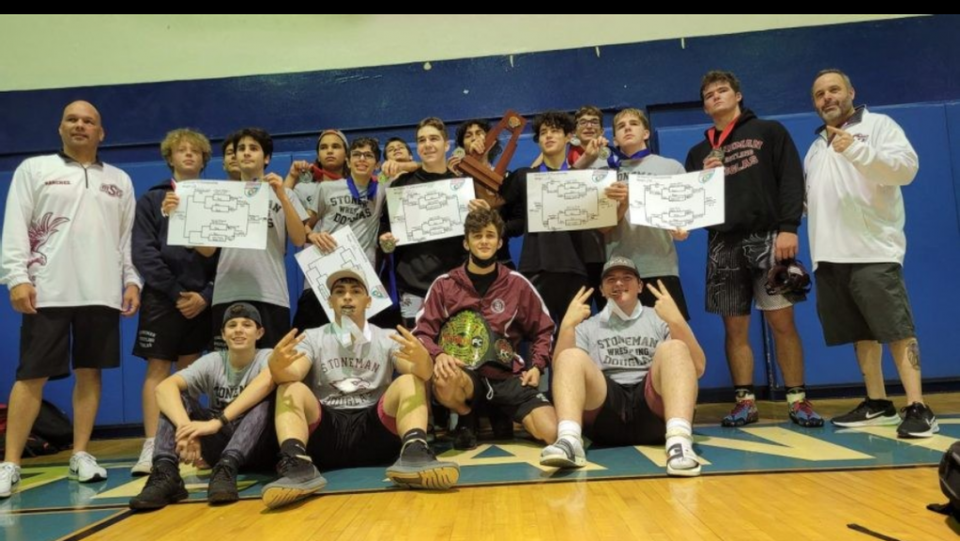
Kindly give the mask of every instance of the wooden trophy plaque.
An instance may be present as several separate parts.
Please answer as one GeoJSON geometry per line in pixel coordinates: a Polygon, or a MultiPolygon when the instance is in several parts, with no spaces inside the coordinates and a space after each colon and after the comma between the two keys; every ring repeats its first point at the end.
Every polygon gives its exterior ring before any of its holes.
{"type": "Polygon", "coordinates": [[[510,131],[511,135],[496,165],[491,170],[482,160],[482,156],[468,153],[464,156],[458,167],[460,171],[474,179],[477,197],[486,200],[492,207],[496,208],[502,205],[503,201],[499,194],[506,170],[516,150],[517,144],[527,120],[518,113],[512,110],[508,110],[498,124],[487,133],[484,143],[484,154],[488,153],[496,143],[499,135],[505,129],[510,131]]]}

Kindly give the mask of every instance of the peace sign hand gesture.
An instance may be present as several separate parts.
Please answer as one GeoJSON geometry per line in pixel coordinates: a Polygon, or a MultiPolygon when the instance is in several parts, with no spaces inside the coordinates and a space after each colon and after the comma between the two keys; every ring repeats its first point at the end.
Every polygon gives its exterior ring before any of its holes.
{"type": "Polygon", "coordinates": [[[399,334],[391,334],[390,338],[401,346],[395,353],[396,358],[405,361],[409,362],[416,366],[423,366],[428,367],[426,371],[432,371],[432,360],[428,351],[422,342],[408,330],[399,325],[396,328],[399,334]]]}
{"type": "Polygon", "coordinates": [[[271,370],[274,374],[278,371],[282,371],[301,359],[306,358],[306,353],[300,350],[295,347],[306,338],[305,334],[297,334],[298,330],[294,328],[283,337],[275,346],[268,360],[268,364],[271,370]]]}
{"type": "Polygon", "coordinates": [[[561,328],[574,328],[581,322],[590,317],[591,311],[589,301],[593,292],[593,288],[586,289],[585,287],[581,287],[570,303],[566,313],[561,323],[561,328]]]}
{"type": "Polygon", "coordinates": [[[686,322],[676,303],[663,284],[661,280],[657,280],[657,286],[655,287],[647,282],[646,287],[657,299],[654,309],[658,316],[668,324],[686,322]]]}

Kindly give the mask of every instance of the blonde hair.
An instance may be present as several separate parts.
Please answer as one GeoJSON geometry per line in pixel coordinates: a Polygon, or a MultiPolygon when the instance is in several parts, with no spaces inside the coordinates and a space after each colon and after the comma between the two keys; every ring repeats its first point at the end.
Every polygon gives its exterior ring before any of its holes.
{"type": "Polygon", "coordinates": [[[170,160],[174,151],[181,143],[186,142],[198,148],[202,155],[202,166],[201,170],[205,168],[212,156],[212,150],[211,145],[207,137],[200,132],[185,128],[182,128],[169,131],[161,144],[161,154],[164,160],[172,170],[174,168],[170,164],[170,160]]]}

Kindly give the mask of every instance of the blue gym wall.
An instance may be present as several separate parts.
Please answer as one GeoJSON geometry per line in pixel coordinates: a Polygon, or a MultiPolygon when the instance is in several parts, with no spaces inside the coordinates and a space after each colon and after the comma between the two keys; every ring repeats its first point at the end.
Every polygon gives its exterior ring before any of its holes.
{"type": "MultiPolygon", "coordinates": [[[[709,69],[728,69],[740,76],[746,105],[762,116],[776,118],[790,129],[802,157],[812,140],[817,119],[811,111],[809,89],[814,73],[825,67],[840,67],[850,75],[857,90],[857,101],[894,117],[905,129],[920,156],[921,170],[913,185],[906,188],[908,250],[905,271],[923,353],[924,379],[960,377],[952,339],[954,306],[960,305],[960,289],[952,285],[951,273],[960,266],[960,228],[958,224],[960,147],[950,141],[960,130],[960,54],[959,16],[942,16],[676,40],[603,47],[599,56],[593,48],[515,55],[512,63],[507,56],[436,62],[426,71],[420,63],[372,68],[210,80],[0,93],[0,109],[6,112],[0,147],[0,176],[4,199],[13,169],[27,156],[54,151],[60,146],[56,131],[63,105],[74,99],[88,99],[101,109],[107,136],[101,155],[130,173],[139,195],[169,174],[159,157],[158,144],[167,130],[184,126],[200,129],[216,142],[235,128],[251,125],[265,127],[277,140],[271,170],[284,173],[291,159],[312,158],[316,133],[325,127],[338,126],[351,137],[362,134],[385,138],[396,135],[413,140],[412,126],[425,116],[439,116],[451,124],[472,117],[498,118],[509,107],[529,116],[547,109],[572,110],[588,102],[610,112],[625,106],[650,107],[659,152],[683,162],[688,148],[702,136],[705,118],[698,104],[699,77],[709,69]]],[[[706,234],[697,232],[679,246],[681,273],[697,334],[708,355],[708,370],[701,383],[704,389],[724,388],[730,383],[723,352],[723,331],[719,319],[702,312],[706,234]]],[[[797,307],[797,319],[806,352],[808,384],[815,386],[858,384],[861,378],[850,347],[825,348],[812,300],[797,307]]],[[[127,353],[119,370],[105,371],[98,426],[141,423],[140,392],[145,363],[127,353]]],[[[17,366],[20,318],[5,300],[0,306],[0,399],[8,395],[17,366]]],[[[69,412],[72,378],[47,385],[46,396],[69,412]]],[[[757,384],[767,382],[760,321],[753,326],[757,384]]],[[[527,165],[537,151],[526,133],[512,165],[527,165]]],[[[290,254],[287,262],[292,302],[299,296],[303,281],[290,254]]],[[[136,319],[123,322],[123,351],[131,351],[136,319]]],[[[218,179],[221,163],[214,158],[205,176],[218,179]]],[[[801,230],[802,259],[809,261],[805,228],[801,230]]],[[[888,356],[884,363],[888,378],[897,378],[888,356]]]]}

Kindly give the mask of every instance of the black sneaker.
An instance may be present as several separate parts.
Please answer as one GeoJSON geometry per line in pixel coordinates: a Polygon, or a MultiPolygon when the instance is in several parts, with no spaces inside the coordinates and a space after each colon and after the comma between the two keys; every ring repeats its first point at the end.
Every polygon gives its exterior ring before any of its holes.
{"type": "Polygon", "coordinates": [[[237,487],[237,471],[231,466],[225,464],[221,461],[214,466],[208,488],[208,502],[211,504],[222,504],[235,502],[239,499],[239,495],[237,487]]]}
{"type": "Polygon", "coordinates": [[[833,418],[831,421],[836,426],[853,428],[858,427],[893,425],[900,423],[900,418],[894,406],[892,401],[883,399],[873,399],[867,398],[860,403],[856,408],[845,414],[833,418]]]}
{"type": "Polygon", "coordinates": [[[327,482],[309,459],[301,456],[291,456],[283,455],[277,467],[280,478],[264,487],[262,491],[262,500],[268,508],[275,509],[295,502],[305,498],[321,490],[326,486],[327,482]]]}
{"type": "Polygon", "coordinates": [[[514,426],[512,417],[496,407],[492,407],[489,414],[489,418],[493,434],[494,440],[509,440],[514,438],[514,426]]]}
{"type": "Polygon", "coordinates": [[[478,441],[476,433],[477,427],[477,419],[474,411],[469,414],[461,415],[458,419],[457,428],[453,444],[454,449],[461,450],[470,450],[477,447],[478,441]]]}
{"type": "Polygon", "coordinates": [[[919,438],[931,437],[940,430],[938,423],[934,414],[930,408],[923,404],[916,402],[902,409],[903,421],[896,430],[899,437],[908,438],[908,437],[919,438]]]}
{"type": "Polygon", "coordinates": [[[160,509],[169,504],[175,503],[188,497],[188,492],[176,466],[172,465],[155,464],[143,490],[129,502],[129,508],[136,510],[151,510],[160,509]]]}
{"type": "Polygon", "coordinates": [[[459,464],[452,462],[438,461],[433,453],[426,443],[422,441],[413,441],[404,447],[397,461],[386,470],[387,477],[398,485],[409,488],[438,489],[443,490],[448,489],[455,485],[459,478],[459,464]]]}

